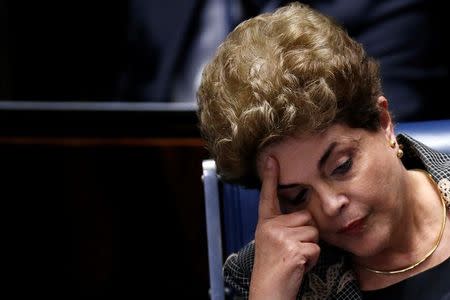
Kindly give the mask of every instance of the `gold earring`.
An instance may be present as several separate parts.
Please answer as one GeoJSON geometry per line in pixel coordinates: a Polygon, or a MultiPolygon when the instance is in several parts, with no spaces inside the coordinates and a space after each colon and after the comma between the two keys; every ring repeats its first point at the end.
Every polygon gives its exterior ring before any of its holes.
{"type": "Polygon", "coordinates": [[[403,154],[404,154],[402,149],[398,149],[397,154],[397,156],[400,160],[403,156],[403,154]]]}
{"type": "Polygon", "coordinates": [[[396,141],[393,139],[391,139],[389,143],[389,144],[391,148],[395,148],[396,144],[396,141]]]}

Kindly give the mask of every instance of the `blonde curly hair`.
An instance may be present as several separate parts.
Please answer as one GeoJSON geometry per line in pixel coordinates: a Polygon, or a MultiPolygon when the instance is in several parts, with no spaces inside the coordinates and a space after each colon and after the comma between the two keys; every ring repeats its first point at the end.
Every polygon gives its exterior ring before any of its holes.
{"type": "Polygon", "coordinates": [[[280,140],[284,137],[318,132],[336,123],[373,130],[379,129],[379,112],[376,99],[382,94],[381,89],[378,64],[366,54],[362,46],[348,36],[346,32],[330,18],[303,4],[293,3],[274,12],[263,14],[243,22],[232,31],[218,49],[213,59],[204,69],[200,86],[197,93],[200,130],[209,150],[217,165],[218,171],[223,180],[254,188],[260,184],[256,171],[256,159],[263,148],[280,140]]]}

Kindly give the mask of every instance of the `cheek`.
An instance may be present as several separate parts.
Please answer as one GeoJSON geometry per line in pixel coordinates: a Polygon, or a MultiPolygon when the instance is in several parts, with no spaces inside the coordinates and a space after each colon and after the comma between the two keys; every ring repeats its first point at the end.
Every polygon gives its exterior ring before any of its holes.
{"type": "Polygon", "coordinates": [[[383,198],[383,194],[385,193],[386,186],[386,181],[382,173],[378,171],[372,172],[362,173],[352,182],[350,187],[348,196],[350,200],[350,203],[355,202],[360,202],[368,204],[372,204],[372,202],[377,202],[378,198],[383,198]]]}
{"type": "Polygon", "coordinates": [[[350,190],[352,191],[351,200],[365,199],[370,202],[374,201],[376,202],[380,199],[389,198],[390,188],[395,181],[394,170],[394,164],[389,156],[389,152],[384,149],[375,149],[374,151],[369,153],[360,159],[359,165],[356,171],[355,176],[351,182],[350,190]]]}

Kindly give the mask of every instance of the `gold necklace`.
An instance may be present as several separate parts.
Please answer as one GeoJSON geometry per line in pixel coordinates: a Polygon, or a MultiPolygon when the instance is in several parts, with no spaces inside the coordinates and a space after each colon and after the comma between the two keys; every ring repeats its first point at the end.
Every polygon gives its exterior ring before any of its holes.
{"type": "Polygon", "coordinates": [[[393,270],[378,270],[366,267],[363,267],[368,271],[379,274],[388,275],[396,274],[405,272],[415,268],[429,258],[435,251],[439,245],[445,228],[447,216],[446,205],[443,196],[440,192],[439,188],[438,188],[436,183],[432,177],[429,173],[423,170],[419,169],[415,169],[415,170],[423,172],[428,178],[439,195],[442,203],[443,211],[443,219],[440,230],[439,235],[434,245],[431,249],[425,256],[415,263],[409,266],[405,267],[401,269],[393,270]]]}

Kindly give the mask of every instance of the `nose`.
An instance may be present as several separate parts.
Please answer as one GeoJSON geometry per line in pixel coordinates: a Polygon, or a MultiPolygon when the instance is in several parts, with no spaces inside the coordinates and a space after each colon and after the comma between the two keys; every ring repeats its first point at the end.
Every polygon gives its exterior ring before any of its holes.
{"type": "Polygon", "coordinates": [[[320,199],[321,207],[324,214],[330,217],[338,216],[349,203],[348,197],[343,193],[336,190],[329,186],[324,186],[318,191],[320,199]]]}

